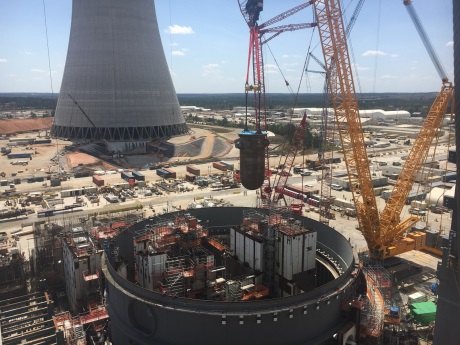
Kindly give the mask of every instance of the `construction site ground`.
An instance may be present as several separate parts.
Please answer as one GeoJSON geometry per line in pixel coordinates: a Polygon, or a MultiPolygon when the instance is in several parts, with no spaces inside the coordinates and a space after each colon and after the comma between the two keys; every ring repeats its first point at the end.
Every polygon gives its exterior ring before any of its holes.
{"type": "MultiPolygon", "coordinates": [[[[31,149],[27,151],[26,147],[14,147],[12,152],[33,152],[32,158],[26,166],[11,165],[6,156],[0,156],[1,172],[5,173],[4,179],[10,180],[15,177],[42,176],[60,171],[70,172],[72,167],[85,164],[94,165],[112,173],[102,176],[107,186],[123,181],[116,167],[100,164],[94,157],[82,153],[65,151],[65,147],[73,143],[53,139],[52,144],[38,145],[28,145],[31,149]]],[[[70,216],[78,216],[98,211],[127,207],[136,203],[144,206],[145,215],[162,213],[166,210],[185,209],[190,203],[203,198],[221,198],[237,206],[257,206],[257,192],[247,190],[242,187],[237,189],[225,190],[217,192],[208,187],[199,189],[195,186],[189,185],[195,190],[175,195],[169,195],[146,197],[140,192],[139,197],[120,204],[110,204],[102,197],[98,205],[88,203],[79,211],[70,216]]],[[[199,158],[209,158],[209,147],[217,135],[229,141],[235,140],[238,136],[239,129],[217,128],[204,126],[192,127],[189,135],[172,138],[169,143],[177,145],[199,137],[206,138],[199,158]]],[[[358,224],[356,218],[343,216],[341,210],[333,210],[335,219],[330,221],[330,225],[348,239],[357,250],[364,250],[367,245],[362,235],[356,228],[358,224]]],[[[50,187],[49,182],[22,183],[15,186],[18,192],[23,193],[37,192],[58,193],[62,190],[78,188],[94,185],[91,178],[70,178],[58,187],[50,187]]],[[[374,153],[380,161],[390,163],[408,154],[410,147],[393,145],[392,146],[374,153]]],[[[320,190],[320,172],[314,172],[306,178],[294,173],[287,182],[298,187],[308,185],[320,190]]],[[[451,217],[449,213],[431,215],[425,220],[429,226],[435,229],[442,227],[442,232],[450,228],[451,217]]],[[[177,178],[185,178],[187,160],[181,158],[168,159],[169,167],[177,172],[177,178]]],[[[15,229],[36,219],[37,215],[29,215],[26,219],[3,223],[2,228],[15,229]]],[[[239,151],[232,145],[231,150],[221,159],[234,163],[235,169],[239,169],[239,151]]],[[[215,175],[222,172],[212,167],[212,163],[197,164],[203,175],[215,175]]],[[[405,258],[414,260],[425,266],[429,264],[435,267],[438,260],[432,256],[422,258],[413,256],[405,258]]],[[[156,183],[162,180],[154,170],[142,170],[148,183],[156,183]]],[[[304,215],[316,219],[320,219],[316,209],[305,204],[304,215]]],[[[351,192],[331,190],[333,197],[351,200],[351,192]]],[[[294,164],[299,166],[307,159],[316,159],[316,153],[308,156],[299,153],[294,164]]],[[[270,157],[270,165],[273,168],[284,162],[284,157],[270,157]]],[[[448,146],[444,144],[437,147],[436,155],[447,155],[448,146]]],[[[45,132],[30,132],[17,136],[34,138],[38,136],[44,136],[45,132]]],[[[334,172],[347,171],[343,162],[333,166],[334,172]]],[[[405,220],[409,215],[409,206],[405,205],[401,217],[405,220]]],[[[383,209],[385,202],[382,198],[376,196],[378,208],[383,209]]],[[[377,177],[379,173],[379,164],[370,166],[377,177]]],[[[64,202],[69,205],[75,203],[75,198],[65,198],[64,202]]],[[[0,146],[6,146],[9,140],[1,139],[0,146]]],[[[5,191],[10,186],[1,186],[0,191],[5,191]]],[[[35,205],[35,212],[42,207],[35,205]]],[[[0,207],[4,206],[4,201],[0,201],[0,207]]],[[[62,215],[58,217],[66,217],[69,215],[62,215]]],[[[447,163],[442,160],[441,165],[447,163]]]]}

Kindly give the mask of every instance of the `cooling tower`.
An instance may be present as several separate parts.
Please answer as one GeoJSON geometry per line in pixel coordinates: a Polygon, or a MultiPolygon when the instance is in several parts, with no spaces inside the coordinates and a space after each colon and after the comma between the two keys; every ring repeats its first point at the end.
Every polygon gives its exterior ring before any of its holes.
{"type": "Polygon", "coordinates": [[[187,129],[174,88],[165,57],[157,23],[154,0],[73,0],[71,30],[66,63],[62,83],[51,134],[56,137],[76,139],[102,139],[113,141],[147,140],[168,137],[186,133],[187,129]]]}

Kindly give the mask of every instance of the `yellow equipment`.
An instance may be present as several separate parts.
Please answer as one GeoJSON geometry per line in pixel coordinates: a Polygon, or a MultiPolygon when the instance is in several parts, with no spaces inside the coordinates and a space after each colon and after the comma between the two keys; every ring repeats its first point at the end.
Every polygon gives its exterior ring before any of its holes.
{"type": "Polygon", "coordinates": [[[405,241],[404,236],[406,231],[420,219],[412,215],[401,223],[400,215],[416,176],[427,156],[429,148],[437,130],[440,126],[448,104],[453,92],[453,86],[447,78],[443,78],[443,87],[431,108],[404,166],[397,182],[384,210],[380,216],[377,208],[368,161],[357,101],[343,20],[339,0],[317,0],[314,4],[318,25],[333,107],[346,165],[353,199],[356,209],[359,228],[365,237],[371,256],[375,258],[383,259],[408,250],[415,249],[410,244],[412,239],[405,241]]]}

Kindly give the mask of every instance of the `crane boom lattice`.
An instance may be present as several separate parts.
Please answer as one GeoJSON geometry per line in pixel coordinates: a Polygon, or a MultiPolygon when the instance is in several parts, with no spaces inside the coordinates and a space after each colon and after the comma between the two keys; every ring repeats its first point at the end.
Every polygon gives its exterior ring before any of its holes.
{"type": "Polygon", "coordinates": [[[329,77],[329,87],[339,134],[342,144],[344,157],[349,177],[353,200],[355,204],[360,228],[365,238],[369,248],[379,250],[380,240],[380,235],[379,215],[376,203],[364,140],[355,90],[344,25],[339,0],[318,0],[314,4],[322,48],[327,71],[334,71],[329,77]]]}

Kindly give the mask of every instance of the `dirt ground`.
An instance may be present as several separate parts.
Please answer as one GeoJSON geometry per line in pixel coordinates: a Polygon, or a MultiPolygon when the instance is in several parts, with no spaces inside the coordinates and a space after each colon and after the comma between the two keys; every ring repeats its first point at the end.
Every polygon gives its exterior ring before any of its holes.
{"type": "MultiPolygon", "coordinates": [[[[48,172],[56,172],[66,170],[66,163],[61,159],[55,159],[58,157],[62,157],[64,146],[69,145],[72,143],[61,140],[52,139],[52,144],[44,144],[21,146],[12,147],[12,153],[19,153],[23,152],[32,153],[32,159],[28,161],[27,166],[13,165],[11,163],[17,160],[25,160],[23,159],[10,159],[5,155],[0,155],[0,173],[4,172],[7,179],[8,178],[12,178],[14,173],[19,179],[19,177],[23,178],[37,176],[42,176],[48,172]]],[[[29,132],[31,133],[17,135],[21,137],[34,138],[39,136],[43,137],[45,133],[43,132],[29,132]]],[[[3,138],[0,142],[0,147],[6,147],[9,141],[3,138]]],[[[14,136],[10,138],[14,141],[14,136]]]]}
{"type": "MultiPolygon", "coordinates": [[[[238,138],[238,132],[241,132],[241,129],[229,128],[224,128],[225,132],[220,132],[214,130],[214,127],[202,128],[206,126],[197,127],[189,125],[190,134],[171,138],[168,142],[176,145],[185,143],[195,138],[206,137],[201,154],[198,156],[192,158],[197,159],[208,158],[211,154],[214,141],[216,136],[219,136],[231,142],[232,142],[238,138]]],[[[239,156],[239,150],[235,148],[232,143],[230,150],[224,155],[230,157],[235,157],[239,156]]],[[[170,159],[170,161],[176,161],[178,158],[175,157],[170,159]]],[[[179,160],[186,160],[186,156],[179,160]]]]}
{"type": "Polygon", "coordinates": [[[73,153],[67,154],[66,159],[67,157],[67,164],[69,168],[73,168],[79,166],[80,164],[82,165],[86,165],[95,164],[99,162],[100,161],[96,158],[90,155],[83,153],[79,152],[75,152],[73,153]]]}
{"type": "Polygon", "coordinates": [[[49,117],[50,118],[39,118],[17,119],[10,119],[0,120],[0,135],[29,132],[30,131],[44,130],[50,128],[52,124],[53,118],[49,117]]]}
{"type": "MultiPolygon", "coordinates": [[[[61,140],[52,139],[52,143],[48,144],[19,146],[12,148],[12,153],[16,153],[23,152],[32,153],[32,159],[28,161],[27,166],[17,165],[12,165],[13,160],[8,159],[7,156],[0,156],[0,173],[5,173],[5,178],[10,179],[14,177],[21,178],[25,178],[37,176],[42,176],[46,174],[67,171],[80,165],[90,165],[96,169],[111,170],[119,168],[102,161],[92,156],[81,152],[64,153],[64,147],[73,143],[61,140]]],[[[213,128],[206,128],[190,127],[190,134],[180,136],[171,138],[169,142],[176,145],[180,145],[196,138],[204,137],[206,138],[200,155],[192,159],[200,159],[210,157],[212,148],[216,137],[219,136],[230,142],[238,138],[239,129],[232,129],[228,132],[216,133],[213,128]]],[[[43,121],[33,121],[36,120],[51,120],[49,119],[20,119],[16,120],[10,120],[0,121],[0,130],[12,130],[19,126],[24,126],[26,122],[34,124],[26,128],[28,129],[34,126],[41,128],[43,121]]],[[[16,136],[29,138],[44,137],[47,133],[44,131],[31,131],[27,133],[17,134],[16,136]]],[[[226,159],[240,156],[238,151],[233,144],[230,144],[229,149],[224,155],[226,159]]],[[[190,159],[187,157],[174,157],[165,161],[177,163],[177,161],[185,161],[190,159]]],[[[0,141],[0,146],[6,147],[8,143],[8,139],[4,139],[0,141]]],[[[51,125],[51,121],[44,122],[51,125]]],[[[15,140],[13,135],[10,139],[15,140]]]]}

